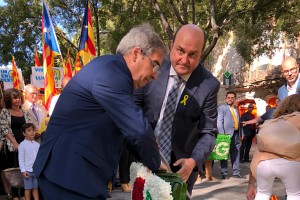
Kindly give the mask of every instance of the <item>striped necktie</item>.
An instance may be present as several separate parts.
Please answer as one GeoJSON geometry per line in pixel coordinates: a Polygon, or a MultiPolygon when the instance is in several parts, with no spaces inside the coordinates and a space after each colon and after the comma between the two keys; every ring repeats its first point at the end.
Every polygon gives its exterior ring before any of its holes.
{"type": "Polygon", "coordinates": [[[36,105],[34,104],[32,104],[32,111],[35,116],[37,120],[38,122],[39,120],[38,115],[36,109],[36,105]]]}
{"type": "Polygon", "coordinates": [[[177,103],[177,99],[179,88],[179,86],[181,78],[178,76],[174,76],[174,83],[168,95],[168,96],[165,108],[161,125],[160,130],[160,146],[162,154],[165,156],[166,160],[170,163],[171,153],[171,137],[173,121],[176,109],[177,103]]]}

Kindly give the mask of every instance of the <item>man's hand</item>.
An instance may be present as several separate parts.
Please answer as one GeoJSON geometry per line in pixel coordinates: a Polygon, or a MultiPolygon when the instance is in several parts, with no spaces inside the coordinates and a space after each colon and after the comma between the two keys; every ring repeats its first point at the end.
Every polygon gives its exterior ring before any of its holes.
{"type": "Polygon", "coordinates": [[[186,182],[188,179],[192,171],[196,165],[196,163],[193,158],[189,158],[185,159],[183,158],[178,160],[172,165],[177,166],[181,165],[181,169],[177,172],[180,177],[181,177],[184,182],[186,182]]]}
{"type": "Polygon", "coordinates": [[[248,122],[246,121],[242,121],[244,122],[241,122],[243,126],[249,125],[248,124],[248,122]]]}

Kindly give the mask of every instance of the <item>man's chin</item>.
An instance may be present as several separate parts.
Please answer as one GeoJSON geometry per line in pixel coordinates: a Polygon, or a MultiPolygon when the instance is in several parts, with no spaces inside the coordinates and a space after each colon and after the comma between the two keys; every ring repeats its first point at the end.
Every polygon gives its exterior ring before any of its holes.
{"type": "Polygon", "coordinates": [[[149,82],[150,83],[151,80],[145,79],[146,80],[142,82],[138,85],[138,89],[139,88],[146,86],[149,82]]]}
{"type": "Polygon", "coordinates": [[[185,67],[177,67],[179,68],[175,68],[177,69],[175,70],[177,74],[182,76],[186,75],[190,73],[188,69],[185,67]]]}

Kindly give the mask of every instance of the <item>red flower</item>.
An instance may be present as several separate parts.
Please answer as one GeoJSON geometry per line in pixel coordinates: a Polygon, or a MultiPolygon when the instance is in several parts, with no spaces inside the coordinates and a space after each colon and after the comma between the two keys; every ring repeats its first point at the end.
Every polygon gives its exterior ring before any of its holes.
{"type": "Polygon", "coordinates": [[[132,200],[143,200],[143,193],[145,181],[146,180],[140,177],[137,177],[134,183],[133,187],[132,196],[132,200]]]}

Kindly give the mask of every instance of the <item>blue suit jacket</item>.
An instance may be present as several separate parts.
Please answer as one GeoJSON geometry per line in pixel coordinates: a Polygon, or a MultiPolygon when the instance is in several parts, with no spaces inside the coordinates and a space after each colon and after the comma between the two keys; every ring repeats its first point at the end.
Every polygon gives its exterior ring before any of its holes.
{"type": "MultiPolygon", "coordinates": [[[[178,103],[173,123],[171,145],[177,159],[184,158],[193,158],[200,169],[215,145],[215,135],[217,131],[216,121],[217,117],[217,95],[220,84],[218,80],[209,72],[203,67],[200,64],[192,73],[187,83],[178,103]],[[188,97],[185,104],[180,101],[188,97]]],[[[160,73],[155,81],[152,82],[142,89],[135,92],[138,104],[143,107],[144,112],[153,128],[156,126],[159,116],[165,95],[168,82],[169,72],[171,65],[170,60],[164,60],[160,73]]]]}
{"type": "MultiPolygon", "coordinates": [[[[285,83],[285,84],[281,86],[278,90],[278,98],[280,102],[285,98],[288,96],[287,83],[285,83]]],[[[299,80],[298,85],[296,90],[296,94],[300,94],[300,82],[299,80]]],[[[298,76],[298,80],[300,77],[300,73],[298,76]]]]}
{"type": "Polygon", "coordinates": [[[135,104],[133,96],[133,82],[131,74],[122,56],[120,55],[106,55],[93,60],[71,79],[61,95],[57,103],[51,118],[42,142],[34,165],[34,172],[38,177],[42,174],[50,181],[64,188],[84,195],[93,198],[106,198],[107,190],[107,184],[112,177],[118,165],[122,145],[125,139],[128,143],[141,157],[144,163],[152,170],[157,170],[160,165],[160,159],[158,147],[151,127],[140,108],[135,104]]]}
{"type": "MultiPolygon", "coordinates": [[[[218,130],[220,134],[229,134],[232,136],[234,132],[234,122],[231,111],[230,110],[228,105],[226,104],[221,104],[223,105],[219,105],[217,111],[218,109],[218,118],[217,122],[218,130]]],[[[237,114],[237,119],[239,123],[240,120],[239,113],[237,108],[235,105],[234,107],[237,114]]]]}

